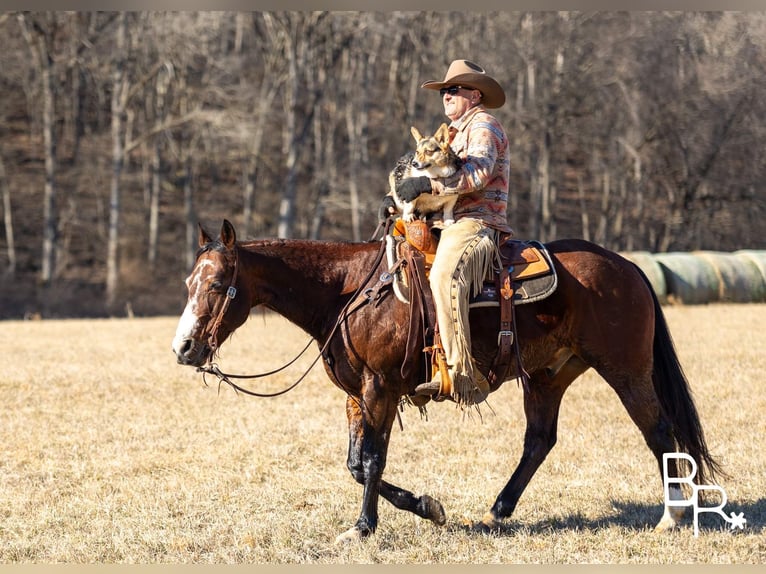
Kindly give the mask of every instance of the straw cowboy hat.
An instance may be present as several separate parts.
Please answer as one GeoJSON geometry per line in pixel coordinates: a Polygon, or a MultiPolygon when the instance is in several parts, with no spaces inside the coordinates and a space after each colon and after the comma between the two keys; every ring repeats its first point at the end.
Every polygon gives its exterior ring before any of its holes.
{"type": "Polygon", "coordinates": [[[421,87],[426,89],[439,90],[444,87],[458,85],[479,90],[482,94],[482,103],[487,108],[500,108],[504,103],[506,98],[504,90],[496,80],[487,74],[483,68],[477,64],[468,60],[454,60],[450,65],[442,82],[434,80],[423,83],[421,87]]]}

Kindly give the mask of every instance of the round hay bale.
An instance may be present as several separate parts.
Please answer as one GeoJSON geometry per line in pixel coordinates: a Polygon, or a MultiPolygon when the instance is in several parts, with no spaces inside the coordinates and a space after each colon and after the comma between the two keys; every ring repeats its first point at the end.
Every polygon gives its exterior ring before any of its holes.
{"type": "Polygon", "coordinates": [[[731,253],[708,251],[696,251],[692,253],[710,263],[714,268],[719,280],[718,300],[722,302],[752,302],[761,281],[761,277],[758,270],[740,258],[731,253]]]}
{"type": "Polygon", "coordinates": [[[732,254],[741,260],[751,268],[755,269],[757,276],[753,273],[751,286],[752,292],[752,302],[766,302],[766,250],[738,250],[732,254]]]}
{"type": "Polygon", "coordinates": [[[662,269],[651,253],[647,251],[634,251],[630,252],[623,252],[619,254],[631,261],[641,269],[647,277],[659,300],[663,304],[667,302],[667,287],[664,275],[662,269]]]}
{"type": "Polygon", "coordinates": [[[719,291],[720,280],[716,271],[711,263],[690,253],[679,252],[655,253],[655,258],[663,271],[667,287],[668,301],[686,304],[703,304],[718,301],[719,291]]]}

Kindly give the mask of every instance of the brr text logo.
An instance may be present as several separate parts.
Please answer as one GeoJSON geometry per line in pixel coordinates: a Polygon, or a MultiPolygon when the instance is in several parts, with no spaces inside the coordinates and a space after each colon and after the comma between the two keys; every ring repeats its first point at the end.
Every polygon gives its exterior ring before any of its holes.
{"type": "Polygon", "coordinates": [[[694,537],[699,536],[698,516],[702,513],[717,513],[730,525],[732,530],[736,528],[744,529],[746,521],[742,512],[737,515],[732,511],[728,517],[722,510],[728,501],[725,491],[719,485],[698,485],[693,482],[699,468],[692,457],[685,453],[663,453],[663,469],[664,499],[666,507],[685,507],[692,506],[694,510],[694,537]],[[684,459],[691,465],[691,474],[686,477],[668,477],[668,460],[672,458],[676,460],[684,459]],[[720,493],[721,500],[719,506],[699,506],[699,491],[716,491],[720,493]],[[689,499],[685,499],[680,484],[687,484],[692,491],[692,495],[689,499]]]}

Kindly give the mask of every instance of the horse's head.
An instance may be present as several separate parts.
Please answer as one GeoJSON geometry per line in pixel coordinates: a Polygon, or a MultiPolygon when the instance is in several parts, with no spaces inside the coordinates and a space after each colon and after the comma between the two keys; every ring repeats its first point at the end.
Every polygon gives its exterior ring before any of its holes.
{"type": "Polygon", "coordinates": [[[179,321],[172,348],[180,365],[200,366],[209,361],[226,338],[247,319],[250,307],[245,293],[238,290],[238,259],[235,230],[229,221],[224,220],[219,239],[213,240],[203,228],[199,226],[199,249],[194,266],[186,282],[188,293],[187,304],[179,321]]]}

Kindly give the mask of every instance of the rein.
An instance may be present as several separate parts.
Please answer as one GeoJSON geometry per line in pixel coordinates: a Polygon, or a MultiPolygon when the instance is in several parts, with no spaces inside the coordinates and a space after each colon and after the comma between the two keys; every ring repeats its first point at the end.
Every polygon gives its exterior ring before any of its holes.
{"type": "MultiPolygon", "coordinates": [[[[252,379],[263,378],[278,373],[292,364],[303,355],[315,339],[312,337],[300,353],[287,363],[280,367],[264,373],[243,375],[222,372],[216,363],[212,363],[199,367],[195,370],[203,373],[203,380],[207,386],[205,375],[212,374],[218,378],[219,390],[221,383],[225,382],[234,389],[247,395],[263,398],[269,398],[282,395],[290,391],[303,381],[328,348],[335,333],[345,318],[350,314],[349,309],[363,291],[368,282],[372,279],[385,254],[385,242],[381,240],[381,245],[370,271],[352,296],[341,310],[324,344],[315,358],[303,374],[294,382],[284,389],[273,393],[259,393],[245,388],[235,383],[230,379],[252,379]]],[[[234,269],[231,283],[226,292],[226,298],[217,316],[209,337],[209,344],[214,352],[218,347],[216,339],[218,329],[231,302],[237,294],[236,284],[238,267],[238,258],[235,245],[235,254],[234,269]]],[[[373,300],[369,295],[371,290],[367,288],[364,292],[367,296],[364,304],[373,300]]],[[[388,283],[386,271],[381,277],[381,283],[388,283]]],[[[386,223],[385,230],[387,232],[390,223],[386,223]]]]}
{"type": "Polygon", "coordinates": [[[321,353],[317,356],[305,372],[293,383],[283,390],[272,393],[259,393],[242,387],[233,382],[231,379],[253,379],[266,377],[277,373],[283,370],[292,364],[300,357],[304,354],[314,340],[315,339],[311,338],[301,352],[286,364],[276,369],[263,373],[247,375],[242,375],[226,373],[222,372],[217,364],[213,363],[197,368],[197,372],[203,372],[203,380],[207,386],[207,381],[204,375],[211,374],[219,378],[218,384],[220,390],[220,384],[224,382],[239,392],[252,396],[264,398],[269,398],[279,396],[288,392],[294,388],[305,378],[321,356],[321,353]]]}

